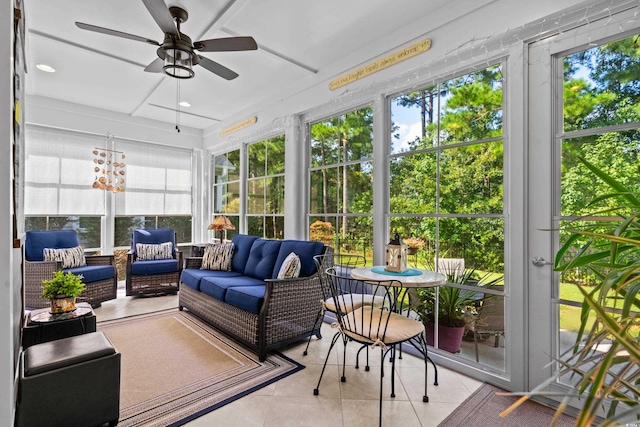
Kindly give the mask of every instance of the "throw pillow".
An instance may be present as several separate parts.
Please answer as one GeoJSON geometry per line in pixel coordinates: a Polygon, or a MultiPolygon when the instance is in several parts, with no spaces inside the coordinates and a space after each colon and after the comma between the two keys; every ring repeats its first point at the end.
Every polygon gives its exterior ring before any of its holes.
{"type": "Polygon", "coordinates": [[[82,246],[78,246],[70,248],[62,248],[58,249],[54,248],[43,248],[43,255],[44,261],[58,261],[62,262],[62,268],[65,269],[85,266],[86,262],[84,254],[84,250],[82,246]]]}
{"type": "Polygon", "coordinates": [[[159,244],[150,244],[136,243],[137,260],[156,260],[173,259],[173,246],[172,242],[166,242],[159,244]]]}
{"type": "Polygon", "coordinates": [[[299,256],[292,251],[284,260],[280,269],[277,277],[278,279],[295,278],[299,276],[301,268],[301,262],[299,256]]]}
{"type": "Polygon", "coordinates": [[[227,243],[225,244],[207,244],[205,248],[202,262],[201,269],[224,271],[230,271],[232,266],[232,259],[235,246],[233,243],[227,243]]]}

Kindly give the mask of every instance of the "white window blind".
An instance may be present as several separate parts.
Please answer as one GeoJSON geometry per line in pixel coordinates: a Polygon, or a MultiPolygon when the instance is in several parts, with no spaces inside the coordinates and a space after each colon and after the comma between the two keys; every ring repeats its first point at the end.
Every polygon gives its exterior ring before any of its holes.
{"type": "Polygon", "coordinates": [[[192,154],[191,150],[116,140],[116,150],[125,153],[126,175],[125,192],[116,193],[116,216],[155,215],[191,215],[192,211],[191,189],[192,185],[191,166],[192,154]]]}
{"type": "Polygon", "coordinates": [[[105,215],[105,192],[92,187],[96,175],[94,171],[93,154],[94,147],[104,147],[104,138],[90,136],[54,130],[27,127],[25,135],[25,214],[41,216],[88,215],[105,215]]]}

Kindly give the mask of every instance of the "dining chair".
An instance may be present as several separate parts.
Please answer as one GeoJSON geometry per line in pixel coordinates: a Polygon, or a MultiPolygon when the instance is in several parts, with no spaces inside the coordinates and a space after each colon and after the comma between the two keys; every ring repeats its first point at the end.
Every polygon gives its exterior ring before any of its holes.
{"type": "MultiPolygon", "coordinates": [[[[336,301],[332,295],[329,284],[329,279],[326,274],[327,268],[334,268],[335,274],[342,277],[349,278],[351,270],[355,268],[363,267],[367,264],[364,256],[355,254],[345,254],[327,253],[313,257],[320,275],[323,298],[323,302],[322,307],[318,314],[316,322],[317,328],[327,315],[328,320],[332,321],[336,321],[336,301]]],[[[360,281],[359,292],[364,295],[359,302],[363,304],[382,305],[384,300],[380,297],[369,293],[370,291],[369,286],[360,281]]],[[[357,352],[356,364],[356,368],[359,368],[359,361],[360,353],[364,348],[366,351],[365,371],[370,371],[369,360],[368,347],[364,346],[357,352]]],[[[311,337],[310,338],[302,355],[307,355],[311,337]]],[[[345,295],[341,295],[341,299],[343,303],[349,300],[345,295]]],[[[342,382],[346,381],[345,380],[343,368],[342,382]]],[[[344,344],[345,349],[348,342],[347,339],[344,344]]],[[[359,307],[349,307],[350,310],[359,307]]]]}
{"type": "MultiPolygon", "coordinates": [[[[473,334],[476,362],[479,362],[478,341],[488,335],[493,335],[494,339],[494,347],[498,348],[499,344],[500,336],[504,336],[505,331],[504,314],[504,296],[485,294],[477,310],[477,314],[470,327],[473,334]]],[[[499,291],[503,291],[505,286],[495,285],[490,288],[499,291]]]]}
{"type": "MultiPolygon", "coordinates": [[[[382,426],[382,401],[384,381],[384,361],[387,355],[392,355],[397,345],[408,341],[417,348],[423,356],[424,362],[425,384],[423,401],[428,403],[427,388],[427,347],[424,334],[424,326],[420,321],[407,316],[411,311],[407,309],[408,299],[403,285],[400,281],[391,279],[383,281],[366,281],[372,294],[382,299],[382,306],[365,303],[369,295],[362,293],[362,281],[339,274],[333,266],[326,270],[328,283],[335,305],[337,322],[334,326],[339,330],[334,336],[327,354],[314,395],[318,395],[321,381],[332,350],[339,338],[354,341],[372,348],[380,348],[381,356],[379,418],[382,426]]],[[[395,397],[395,358],[391,357],[391,397],[395,397]]]]}

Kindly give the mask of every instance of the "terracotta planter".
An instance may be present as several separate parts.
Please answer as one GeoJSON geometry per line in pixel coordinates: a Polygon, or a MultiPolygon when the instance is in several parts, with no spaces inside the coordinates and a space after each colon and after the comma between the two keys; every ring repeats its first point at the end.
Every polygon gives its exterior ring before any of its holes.
{"type": "Polygon", "coordinates": [[[70,312],[76,310],[76,297],[61,296],[57,296],[57,297],[51,300],[51,313],[54,314],[70,312]]]}
{"type": "MultiPolygon", "coordinates": [[[[438,325],[438,348],[451,353],[457,353],[460,349],[465,329],[464,326],[460,327],[451,327],[440,325],[438,325]]],[[[434,340],[434,323],[428,323],[425,328],[427,344],[433,346],[434,340]]]]}

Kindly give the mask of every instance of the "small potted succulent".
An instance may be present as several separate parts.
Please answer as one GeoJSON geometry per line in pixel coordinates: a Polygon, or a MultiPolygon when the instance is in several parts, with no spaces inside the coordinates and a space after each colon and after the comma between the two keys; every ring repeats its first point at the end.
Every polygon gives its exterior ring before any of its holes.
{"type": "Polygon", "coordinates": [[[43,290],[41,296],[51,301],[51,313],[53,314],[69,312],[75,310],[76,298],[83,292],[85,285],[82,281],[83,275],[76,275],[70,272],[56,271],[52,280],[43,280],[42,286],[43,290]]]}
{"type": "Polygon", "coordinates": [[[422,239],[417,237],[410,237],[405,239],[404,238],[404,242],[407,246],[407,251],[409,255],[415,255],[418,251],[422,249],[426,246],[426,242],[422,239]]]}

